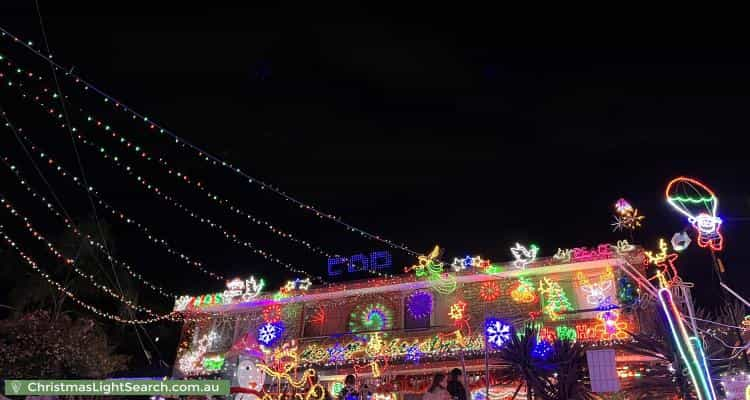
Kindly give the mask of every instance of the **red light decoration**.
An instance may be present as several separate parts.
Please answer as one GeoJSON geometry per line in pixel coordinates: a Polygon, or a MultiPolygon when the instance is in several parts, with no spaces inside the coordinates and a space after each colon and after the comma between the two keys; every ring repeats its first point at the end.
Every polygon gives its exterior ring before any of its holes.
{"type": "Polygon", "coordinates": [[[479,296],[486,302],[491,302],[497,300],[501,294],[501,290],[497,282],[493,281],[485,281],[480,287],[479,296]]]}
{"type": "Polygon", "coordinates": [[[274,323],[280,321],[282,318],[282,309],[281,305],[277,304],[273,304],[268,306],[263,309],[263,318],[266,323],[274,323]]]}
{"type": "Polygon", "coordinates": [[[685,216],[698,233],[697,243],[702,248],[709,248],[713,251],[721,251],[723,247],[723,237],[720,232],[720,228],[723,221],[717,216],[718,204],[718,198],[712,190],[698,180],[687,177],[678,177],[669,182],[665,191],[667,202],[676,210],[685,216]]]}
{"type": "Polygon", "coordinates": [[[319,306],[311,318],[311,322],[319,326],[323,326],[325,324],[326,320],[326,313],[324,308],[319,306]]]}

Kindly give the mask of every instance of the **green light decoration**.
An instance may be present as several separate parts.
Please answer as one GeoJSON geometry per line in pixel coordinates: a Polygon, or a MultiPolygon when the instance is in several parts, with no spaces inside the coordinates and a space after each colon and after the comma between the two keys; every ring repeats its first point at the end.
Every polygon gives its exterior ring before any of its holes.
{"type": "Polygon", "coordinates": [[[561,325],[556,328],[557,337],[561,340],[572,341],[576,341],[577,337],[576,330],[570,327],[563,325],[561,325]]]}
{"type": "Polygon", "coordinates": [[[202,362],[204,370],[209,371],[216,371],[221,370],[224,364],[224,357],[221,355],[216,355],[216,356],[204,358],[202,362]]]}
{"type": "Polygon", "coordinates": [[[546,277],[544,277],[539,284],[538,292],[543,295],[543,310],[551,320],[555,321],[564,319],[564,315],[561,315],[561,312],[572,310],[573,308],[567,296],[559,283],[546,277]]]}
{"type": "Polygon", "coordinates": [[[350,316],[349,323],[349,329],[351,333],[390,330],[393,328],[393,314],[390,308],[380,303],[357,306],[350,316]]]}
{"type": "Polygon", "coordinates": [[[501,273],[505,271],[505,267],[495,264],[493,264],[486,268],[484,272],[491,275],[497,274],[501,273]]]}
{"type": "Polygon", "coordinates": [[[345,387],[343,383],[336,381],[338,382],[334,382],[331,389],[331,393],[334,397],[338,397],[340,393],[344,388],[345,387]]]}

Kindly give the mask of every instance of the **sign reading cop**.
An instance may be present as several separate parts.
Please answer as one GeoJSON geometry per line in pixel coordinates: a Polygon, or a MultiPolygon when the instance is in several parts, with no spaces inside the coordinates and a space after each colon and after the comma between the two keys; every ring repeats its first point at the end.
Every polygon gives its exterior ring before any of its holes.
{"type": "Polygon", "coordinates": [[[341,275],[345,270],[349,273],[353,273],[365,271],[375,271],[383,269],[388,269],[392,268],[392,257],[389,251],[375,251],[368,255],[363,253],[353,255],[349,257],[333,257],[328,259],[328,276],[334,276],[341,275]]]}

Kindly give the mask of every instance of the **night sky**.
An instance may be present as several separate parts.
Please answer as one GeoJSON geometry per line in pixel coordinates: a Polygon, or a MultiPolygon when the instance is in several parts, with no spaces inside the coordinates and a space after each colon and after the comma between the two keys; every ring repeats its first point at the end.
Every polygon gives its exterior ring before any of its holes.
{"type": "MultiPolygon", "coordinates": [[[[547,257],[559,247],[591,246],[628,237],[611,231],[613,201],[626,196],[646,217],[644,228],[635,233],[636,243],[655,249],[657,238],[685,229],[685,221],[665,203],[663,192],[669,179],[684,174],[703,180],[718,193],[727,249],[723,254],[733,288],[747,295],[750,200],[747,183],[750,172],[745,141],[750,103],[750,58],[746,49],[689,38],[655,37],[634,27],[612,36],[600,26],[584,27],[571,20],[549,24],[546,20],[471,10],[460,16],[453,9],[399,10],[358,7],[323,9],[319,5],[224,9],[189,6],[161,10],[122,3],[128,9],[105,9],[103,5],[60,9],[58,2],[40,2],[54,58],[120,100],[202,148],[232,162],[257,177],[352,224],[424,252],[439,243],[448,258],[474,253],[502,262],[512,258],[508,248],[516,242],[538,244],[547,257]]],[[[389,249],[313,216],[221,169],[211,167],[88,94],[63,79],[63,91],[74,104],[113,121],[112,125],[245,209],[331,251],[345,255],[389,249]]],[[[88,148],[78,144],[89,179],[107,199],[227,276],[265,275],[275,283],[295,276],[225,241],[146,192],[88,148]]],[[[325,276],[326,259],[303,250],[225,212],[194,191],[178,185],[152,163],[132,164],[192,207],[216,219],[279,256],[325,276]]],[[[142,239],[136,231],[112,221],[117,254],[165,286],[179,292],[204,293],[220,288],[142,239]]],[[[68,131],[55,126],[36,105],[3,88],[0,98],[11,120],[74,172],[78,172],[68,131]]],[[[693,246],[677,262],[685,280],[693,281],[698,302],[711,307],[721,301],[708,253],[693,246]]],[[[33,1],[0,6],[0,26],[36,44],[43,42],[33,1]]],[[[17,203],[49,234],[59,234],[63,227],[31,201],[3,169],[2,192],[17,203]]],[[[19,46],[2,40],[0,53],[47,77],[50,67],[19,46]]],[[[71,212],[80,217],[91,212],[87,199],[62,180],[49,178],[71,212]]],[[[0,152],[22,165],[26,176],[34,172],[10,133],[0,134],[0,152]]],[[[414,259],[393,249],[396,272],[414,259]]],[[[167,303],[154,299],[155,308],[168,309],[167,303]]],[[[114,151],[123,152],[111,141],[101,141],[114,151]]]]}

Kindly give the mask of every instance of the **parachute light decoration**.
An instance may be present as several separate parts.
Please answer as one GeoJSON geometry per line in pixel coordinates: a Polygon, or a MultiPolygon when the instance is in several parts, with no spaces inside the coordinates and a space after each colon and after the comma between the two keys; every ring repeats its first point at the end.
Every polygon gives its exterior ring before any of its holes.
{"type": "Polygon", "coordinates": [[[721,251],[723,247],[723,237],[720,232],[722,221],[717,215],[718,203],[718,198],[712,190],[698,180],[687,177],[678,177],[668,183],[665,193],[668,203],[676,210],[685,216],[698,233],[697,243],[702,248],[709,248],[713,251],[721,251]]]}

